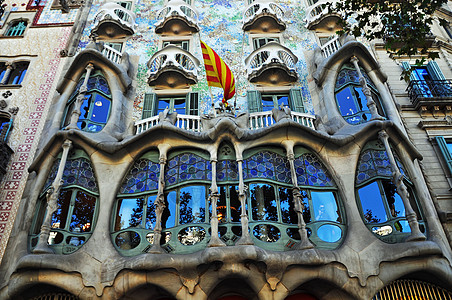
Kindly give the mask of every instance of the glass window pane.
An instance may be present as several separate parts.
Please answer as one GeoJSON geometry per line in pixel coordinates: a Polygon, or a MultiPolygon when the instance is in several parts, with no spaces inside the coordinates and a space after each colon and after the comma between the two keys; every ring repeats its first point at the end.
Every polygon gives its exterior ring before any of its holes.
{"type": "Polygon", "coordinates": [[[120,199],[118,202],[118,207],[116,216],[115,227],[115,231],[131,227],[136,227],[142,225],[143,203],[143,198],[135,198],[131,199],[120,199]]]}
{"type": "Polygon", "coordinates": [[[167,106],[169,110],[171,108],[170,103],[170,99],[159,99],[158,104],[158,111],[157,115],[159,112],[163,112],[167,106]]]}
{"type": "Polygon", "coordinates": [[[205,186],[190,186],[180,189],[180,205],[179,210],[180,214],[179,221],[180,224],[195,223],[201,223],[205,221],[205,210],[206,194],[206,190],[205,186]]]}
{"type": "Polygon", "coordinates": [[[315,216],[315,220],[324,220],[341,222],[341,218],[339,212],[337,202],[333,193],[334,192],[319,192],[311,191],[311,197],[315,216]]]}
{"type": "Polygon", "coordinates": [[[363,92],[361,87],[353,87],[358,104],[359,108],[359,111],[367,111],[369,110],[367,106],[367,100],[366,96],[363,92]]]}
{"type": "Polygon", "coordinates": [[[282,106],[280,105],[283,104],[285,105],[283,106],[289,106],[288,101],[288,96],[284,95],[285,96],[277,96],[278,107],[282,106]]]}
{"type": "Polygon", "coordinates": [[[282,222],[290,224],[298,224],[298,218],[296,213],[294,210],[293,200],[292,189],[286,188],[281,188],[280,186],[279,190],[279,194],[281,210],[282,218],[282,222]]]}
{"type": "Polygon", "coordinates": [[[56,228],[65,229],[68,212],[72,194],[72,190],[62,190],[58,198],[57,203],[58,207],[56,211],[52,216],[52,221],[51,226],[52,228],[56,228]]]}
{"type": "Polygon", "coordinates": [[[372,183],[363,187],[358,190],[358,194],[360,199],[365,221],[368,223],[379,223],[387,221],[387,217],[385,211],[384,205],[383,205],[381,193],[377,182],[372,182],[372,183]]]}
{"type": "Polygon", "coordinates": [[[227,216],[227,211],[226,200],[227,196],[226,193],[227,187],[225,186],[220,186],[218,188],[220,196],[217,202],[217,217],[219,222],[221,223],[225,223],[228,221],[227,216]]]}
{"type": "Polygon", "coordinates": [[[185,114],[185,99],[174,99],[174,110],[179,114],[185,114]]]}
{"type": "Polygon", "coordinates": [[[90,102],[91,94],[87,95],[86,95],[84,100],[81,106],[80,110],[81,114],[79,118],[79,120],[87,119],[89,115],[89,106],[90,102]]]}
{"type": "Polygon", "coordinates": [[[162,215],[162,228],[170,228],[175,226],[176,206],[177,195],[176,191],[172,191],[167,194],[166,193],[165,202],[165,208],[162,215]]]}
{"type": "Polygon", "coordinates": [[[273,109],[274,107],[273,96],[262,96],[262,101],[263,111],[269,111],[273,109]]]}
{"type": "Polygon", "coordinates": [[[156,219],[155,210],[155,204],[154,204],[157,197],[157,195],[152,195],[148,197],[147,204],[146,220],[145,224],[145,228],[153,230],[155,226],[156,219]]]}
{"type": "Polygon", "coordinates": [[[266,184],[250,184],[250,193],[252,208],[252,214],[254,220],[261,220],[278,221],[277,210],[274,187],[270,185],[266,184]]]}
{"type": "Polygon", "coordinates": [[[80,227],[80,232],[90,232],[92,227],[92,223],[93,219],[96,202],[96,198],[82,191],[78,191],[76,195],[75,201],[70,227],[70,231],[79,231],[75,229],[80,227]]]}
{"type": "Polygon", "coordinates": [[[231,213],[231,222],[240,222],[241,216],[241,211],[242,209],[238,194],[239,188],[238,186],[230,186],[229,189],[229,197],[231,213]]]}
{"type": "Polygon", "coordinates": [[[106,123],[108,118],[110,105],[110,101],[101,95],[100,94],[96,94],[92,111],[91,120],[95,122],[102,123],[106,123]]]}
{"type": "Polygon", "coordinates": [[[405,209],[402,198],[400,196],[397,192],[397,187],[391,182],[386,180],[382,180],[384,181],[381,181],[386,197],[391,216],[396,217],[405,216],[405,209]]]}
{"type": "Polygon", "coordinates": [[[341,112],[342,116],[347,116],[352,115],[358,112],[359,111],[357,107],[356,106],[352,93],[349,87],[347,87],[341,91],[336,94],[336,97],[340,112],[341,112]]]}

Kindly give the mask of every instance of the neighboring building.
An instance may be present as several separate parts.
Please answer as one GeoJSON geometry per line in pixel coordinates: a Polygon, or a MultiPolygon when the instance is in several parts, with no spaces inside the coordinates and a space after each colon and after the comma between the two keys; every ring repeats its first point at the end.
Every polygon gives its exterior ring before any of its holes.
{"type": "MultiPolygon", "coordinates": [[[[103,2],[31,1],[23,4],[9,1],[0,23],[0,87],[1,155],[11,156],[8,163],[1,159],[0,226],[1,240],[0,299],[452,299],[452,81],[452,29],[434,24],[430,46],[439,52],[440,58],[416,69],[408,83],[400,80],[401,71],[412,66],[415,58],[389,58],[381,40],[369,42],[336,36],[338,15],[324,8],[325,1],[259,0],[221,1],[178,0],[103,2]],[[223,91],[218,88],[208,89],[200,40],[213,48],[231,69],[236,79],[236,96],[229,101],[232,111],[224,111],[220,105],[223,91]]],[[[452,2],[437,12],[437,16],[452,23],[452,2]]]]}

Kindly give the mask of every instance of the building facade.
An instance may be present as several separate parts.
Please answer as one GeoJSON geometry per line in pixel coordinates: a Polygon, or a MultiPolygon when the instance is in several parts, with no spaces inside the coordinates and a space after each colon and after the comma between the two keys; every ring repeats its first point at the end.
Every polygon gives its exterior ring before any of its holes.
{"type": "MultiPolygon", "coordinates": [[[[0,195],[1,238],[0,299],[437,299],[452,299],[452,193],[452,148],[451,29],[434,23],[430,48],[438,51],[440,58],[415,67],[408,82],[400,80],[401,71],[412,68],[417,57],[391,57],[384,48],[383,41],[365,41],[337,34],[339,15],[325,8],[326,1],[258,0],[231,1],[161,0],[109,2],[101,1],[33,1],[21,3],[8,1],[0,22],[0,78],[2,135],[3,177],[0,195]],[[222,103],[223,89],[207,86],[200,41],[212,47],[233,71],[236,91],[227,108],[222,103]]],[[[452,2],[436,12],[437,17],[452,23],[452,2]]]]}

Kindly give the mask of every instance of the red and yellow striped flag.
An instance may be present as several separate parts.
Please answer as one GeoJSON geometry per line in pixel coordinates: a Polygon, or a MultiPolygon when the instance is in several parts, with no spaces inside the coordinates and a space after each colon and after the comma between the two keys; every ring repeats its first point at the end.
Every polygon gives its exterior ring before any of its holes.
{"type": "Polygon", "coordinates": [[[208,46],[202,41],[201,42],[202,52],[206,71],[208,86],[211,86],[223,88],[224,92],[224,96],[222,101],[227,107],[227,100],[232,98],[235,93],[235,80],[232,73],[229,68],[213,49],[208,46]]]}

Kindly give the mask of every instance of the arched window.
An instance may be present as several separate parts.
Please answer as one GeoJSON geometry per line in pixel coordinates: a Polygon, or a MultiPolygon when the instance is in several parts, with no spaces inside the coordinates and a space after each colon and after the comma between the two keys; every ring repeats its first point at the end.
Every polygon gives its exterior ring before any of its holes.
{"type": "MultiPolygon", "coordinates": [[[[58,207],[56,212],[52,214],[51,223],[51,231],[48,243],[53,250],[58,254],[69,254],[79,249],[91,236],[97,217],[97,213],[98,185],[96,181],[94,171],[89,158],[83,150],[71,150],[68,158],[66,162],[63,174],[63,184],[57,202],[58,207]]],[[[42,223],[46,213],[46,193],[50,189],[58,170],[60,159],[57,159],[52,168],[51,172],[38,200],[37,207],[30,234],[30,248],[32,249],[36,246],[38,241],[42,223]]]]}
{"type": "Polygon", "coordinates": [[[154,240],[155,216],[155,208],[154,203],[156,199],[158,188],[158,180],[160,171],[158,151],[149,151],[134,163],[124,179],[118,194],[113,222],[112,235],[113,242],[116,248],[123,254],[127,256],[136,255],[145,252],[149,249],[154,240]]]}
{"type": "MultiPolygon", "coordinates": [[[[369,229],[378,237],[386,242],[393,243],[400,242],[410,234],[411,230],[405,216],[405,208],[401,197],[392,181],[392,171],[388,155],[383,145],[380,141],[373,141],[366,144],[360,156],[356,176],[356,195],[363,219],[369,229]]],[[[420,228],[423,233],[426,229],[416,201],[415,193],[410,180],[396,153],[393,153],[399,169],[403,176],[403,181],[407,187],[410,197],[410,203],[418,218],[420,228]]]]}
{"type": "Polygon", "coordinates": [[[209,159],[209,155],[205,152],[193,150],[193,151],[176,152],[172,153],[168,156],[167,167],[165,174],[165,198],[166,206],[162,216],[162,226],[165,233],[165,243],[163,246],[168,252],[175,251],[182,253],[193,252],[201,249],[205,247],[208,241],[208,233],[210,226],[209,221],[209,217],[206,211],[209,188],[211,184],[212,176],[211,165],[209,159]]]}
{"type": "Polygon", "coordinates": [[[23,36],[24,32],[27,27],[27,21],[23,20],[13,20],[10,24],[8,29],[5,34],[5,36],[13,37],[14,36],[23,36]]]}
{"type": "MultiPolygon", "coordinates": [[[[85,98],[81,107],[81,114],[77,123],[78,128],[84,131],[94,132],[98,132],[102,130],[107,122],[110,114],[111,98],[112,98],[110,89],[106,80],[100,71],[93,72],[88,81],[87,87],[87,91],[85,94],[85,98]]],[[[63,124],[63,128],[68,126],[70,123],[71,117],[80,88],[84,80],[83,76],[79,81],[66,106],[63,124]]]]}
{"type": "Polygon", "coordinates": [[[29,62],[23,61],[19,62],[17,62],[10,65],[5,63],[0,63],[0,83],[6,85],[20,85],[22,82],[26,74],[29,64],[29,62]]]}
{"type": "MultiPolygon", "coordinates": [[[[371,118],[371,114],[369,109],[367,106],[367,99],[363,91],[362,86],[359,81],[358,73],[352,64],[347,63],[343,65],[336,79],[335,92],[336,103],[341,114],[348,123],[353,125],[368,122],[371,118]]],[[[366,73],[364,69],[360,68],[362,74],[366,80],[367,85],[370,89],[372,93],[372,97],[376,104],[378,112],[381,116],[385,116],[383,110],[380,104],[380,97],[377,89],[366,73]]]]}
{"type": "MultiPolygon", "coordinates": [[[[283,152],[278,149],[253,149],[244,153],[244,181],[249,185],[249,205],[250,225],[253,235],[257,240],[256,245],[274,250],[286,250],[294,245],[300,238],[297,225],[298,221],[293,204],[292,183],[289,164],[283,152]]],[[[317,157],[309,151],[298,146],[295,150],[296,156],[294,161],[299,185],[303,197],[304,207],[303,217],[307,225],[309,238],[319,248],[332,249],[338,246],[344,234],[344,221],[334,183],[326,169],[317,157]]]]}

